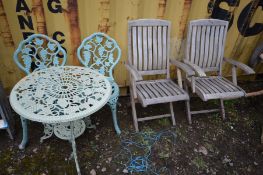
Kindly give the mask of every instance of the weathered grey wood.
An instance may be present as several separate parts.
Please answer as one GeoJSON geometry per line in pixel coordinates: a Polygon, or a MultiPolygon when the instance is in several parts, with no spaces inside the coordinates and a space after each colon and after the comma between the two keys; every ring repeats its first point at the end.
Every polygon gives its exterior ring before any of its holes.
{"type": "Polygon", "coordinates": [[[155,70],[141,71],[137,71],[142,75],[151,75],[166,74],[167,72],[166,68],[165,70],[155,70]]]}
{"type": "Polygon", "coordinates": [[[158,98],[162,97],[160,93],[156,90],[154,85],[150,83],[146,83],[148,84],[145,84],[144,88],[145,86],[149,89],[146,91],[151,92],[154,94],[151,98],[158,98]]]}
{"type": "MultiPolygon", "coordinates": [[[[170,75],[169,68],[170,64],[169,60],[170,38],[170,22],[165,20],[136,20],[128,22],[128,37],[129,61],[126,65],[127,70],[130,72],[130,79],[131,81],[130,86],[133,120],[136,131],[138,131],[138,121],[141,121],[170,116],[174,126],[175,124],[174,112],[173,109],[172,102],[184,100],[189,100],[189,96],[182,88],[182,84],[179,86],[169,79],[170,75]],[[170,107],[170,114],[166,114],[157,116],[150,117],[138,118],[136,112],[136,102],[140,102],[143,107],[154,104],[165,103],[169,103],[170,107]],[[143,76],[148,75],[157,75],[159,74],[166,75],[166,79],[158,80],[143,80],[143,76]]],[[[194,74],[194,71],[188,66],[182,63],[177,63],[183,70],[187,70],[188,76],[194,74]]],[[[180,77],[178,82],[182,81],[180,77]]]]}
{"type": "Polygon", "coordinates": [[[194,64],[193,63],[188,61],[189,60],[184,60],[184,63],[191,67],[198,75],[198,76],[202,77],[200,76],[206,76],[206,75],[202,68],[201,69],[198,65],[194,64]]]}
{"type": "Polygon", "coordinates": [[[198,82],[195,82],[196,85],[199,87],[201,87],[201,88],[199,88],[199,90],[202,94],[209,94],[211,92],[208,90],[206,86],[203,86],[203,84],[200,83],[199,81],[198,82]],[[203,86],[203,87],[202,87],[203,86]]]}
{"type": "Polygon", "coordinates": [[[129,64],[125,64],[126,67],[132,75],[136,82],[137,81],[143,80],[143,78],[139,72],[140,71],[136,71],[138,70],[133,66],[128,63],[129,64]]]}
{"type": "Polygon", "coordinates": [[[193,25],[209,26],[219,26],[224,25],[224,26],[228,25],[228,21],[221,20],[217,19],[200,19],[196,20],[192,20],[191,23],[193,25]]]}
{"type": "MultiPolygon", "coordinates": [[[[190,108],[190,97],[188,101],[187,99],[185,103],[186,109],[186,110],[188,122],[191,126],[192,122],[190,108]]],[[[184,83],[184,87],[187,93],[189,94],[188,86],[187,85],[187,81],[185,78],[184,83]]]]}
{"type": "Polygon", "coordinates": [[[209,113],[218,112],[221,110],[217,109],[208,109],[210,110],[205,110],[195,111],[191,111],[191,115],[192,113],[193,115],[196,114],[209,113]]]}
{"type": "Polygon", "coordinates": [[[204,41],[205,39],[204,54],[203,62],[202,67],[204,68],[209,66],[207,66],[208,60],[209,50],[209,46],[210,30],[210,26],[203,26],[204,29],[206,29],[205,32],[205,37],[204,41]]]}
{"type": "Polygon", "coordinates": [[[209,46],[209,52],[208,56],[207,65],[206,67],[211,67],[211,65],[213,58],[213,53],[215,40],[214,42],[214,36],[215,26],[211,26],[210,38],[209,43],[210,48],[209,46]]]}
{"type": "Polygon", "coordinates": [[[157,43],[157,26],[154,26],[153,29],[153,69],[154,69],[156,70],[158,66],[157,67],[158,63],[158,59],[157,50],[158,50],[157,43]]]}
{"type": "Polygon", "coordinates": [[[196,38],[195,47],[195,53],[194,62],[191,63],[195,63],[194,64],[199,66],[198,61],[199,63],[200,57],[200,49],[201,35],[201,26],[197,26],[196,38]]]}
{"type": "Polygon", "coordinates": [[[187,76],[191,76],[195,75],[195,71],[189,66],[188,65],[176,60],[170,60],[170,63],[174,65],[178,68],[182,69],[187,75],[187,76]]]}
{"type": "Polygon", "coordinates": [[[167,68],[167,61],[168,57],[167,59],[167,54],[169,55],[169,52],[167,53],[167,35],[166,37],[167,33],[167,27],[163,27],[162,32],[162,58],[163,56],[162,61],[162,67],[160,68],[165,69],[167,68]]]}
{"type": "Polygon", "coordinates": [[[220,99],[221,115],[222,119],[225,120],[225,112],[223,99],[220,99]]]}
{"type": "Polygon", "coordinates": [[[136,102],[137,97],[136,88],[136,82],[131,73],[129,74],[130,80],[130,88],[131,92],[130,90],[131,94],[133,94],[133,96],[136,102]]]}
{"type": "Polygon", "coordinates": [[[203,68],[201,69],[205,72],[217,72],[221,69],[218,67],[209,67],[207,68],[203,68]]]}
{"type": "Polygon", "coordinates": [[[168,79],[170,79],[170,60],[169,62],[170,58],[169,60],[170,54],[170,39],[171,27],[171,23],[168,23],[167,29],[166,29],[167,31],[166,36],[167,40],[166,42],[167,46],[166,44],[167,49],[165,50],[167,50],[166,53],[166,58],[167,56],[166,61],[166,66],[167,70],[166,77],[168,79]]]}
{"type": "Polygon", "coordinates": [[[256,96],[263,95],[263,90],[258,90],[260,91],[251,92],[247,93],[246,96],[247,97],[252,97],[256,96]]]}
{"type": "Polygon", "coordinates": [[[163,52],[162,47],[163,47],[162,38],[162,27],[160,26],[158,26],[157,31],[158,29],[157,33],[158,43],[157,41],[158,49],[158,54],[157,59],[158,57],[157,61],[158,59],[157,64],[157,69],[162,69],[163,59],[162,50],[163,52]]]}
{"type": "Polygon", "coordinates": [[[170,102],[170,108],[172,121],[173,126],[175,126],[176,125],[174,113],[173,106],[172,102],[170,102]]]}
{"type": "Polygon", "coordinates": [[[175,96],[181,94],[177,92],[177,90],[170,87],[167,82],[162,82],[161,85],[165,91],[166,90],[168,93],[169,91],[172,95],[170,96],[175,96]]]}
{"type": "Polygon", "coordinates": [[[132,37],[133,41],[132,39],[133,46],[131,50],[133,51],[133,55],[131,56],[134,57],[130,59],[132,59],[133,67],[134,65],[137,69],[138,68],[137,65],[137,53],[138,55],[137,50],[137,28],[133,27],[132,30],[132,37]]]}
{"type": "Polygon", "coordinates": [[[187,94],[186,96],[187,93],[183,90],[171,80],[157,80],[153,81],[144,81],[138,82],[136,88],[137,86],[138,97],[139,101],[145,106],[152,104],[165,103],[170,102],[170,100],[177,101],[183,99],[188,99],[187,94]]]}
{"type": "Polygon", "coordinates": [[[183,88],[182,81],[182,77],[181,70],[179,69],[177,69],[177,75],[178,83],[179,87],[183,88]]]}
{"type": "Polygon", "coordinates": [[[132,20],[128,21],[128,25],[131,26],[148,26],[146,27],[151,26],[168,26],[170,25],[170,21],[157,19],[140,19],[136,20],[132,20]]]}
{"type": "Polygon", "coordinates": [[[202,81],[196,80],[196,92],[200,98],[204,101],[210,100],[213,99],[232,99],[246,96],[244,91],[237,88],[236,87],[235,91],[229,90],[228,91],[220,92],[221,91],[223,91],[225,88],[225,86],[217,86],[217,88],[214,88],[214,83],[213,86],[211,84],[209,85],[213,87],[207,87],[207,83],[205,83],[202,81]],[[219,92],[218,87],[219,89],[220,87],[220,91],[219,92]]]}
{"type": "Polygon", "coordinates": [[[191,82],[192,92],[195,93],[195,76],[193,76],[189,79],[192,79],[190,80],[191,82]]]}
{"type": "Polygon", "coordinates": [[[132,57],[132,40],[131,42],[132,38],[131,40],[132,36],[132,28],[129,27],[128,30],[128,62],[131,66],[133,64],[132,57]]]}
{"type": "Polygon", "coordinates": [[[143,70],[148,70],[148,46],[147,39],[148,41],[147,34],[147,27],[143,27],[143,58],[144,56],[143,63],[143,70]]]}
{"type": "Polygon", "coordinates": [[[239,90],[242,91],[242,87],[241,89],[240,87],[233,84],[233,83],[226,79],[222,77],[215,79],[217,80],[223,84],[224,85],[230,88],[234,91],[236,91],[237,88],[239,90]]]}
{"type": "Polygon", "coordinates": [[[212,62],[210,66],[211,67],[215,67],[216,65],[217,59],[221,59],[219,58],[218,57],[218,53],[219,43],[218,43],[220,39],[219,36],[219,30],[220,26],[217,26],[215,27],[214,40],[213,55],[212,62]]]}
{"type": "Polygon", "coordinates": [[[220,87],[220,88],[222,92],[226,92],[230,91],[232,92],[235,90],[232,88],[227,88],[229,87],[225,84],[221,84],[218,80],[219,79],[214,79],[213,81],[214,85],[220,87]]]}
{"type": "MultiPolygon", "coordinates": [[[[187,110],[190,114],[188,117],[188,122],[192,124],[191,118],[191,114],[205,113],[213,111],[221,111],[221,115],[224,120],[225,118],[225,111],[224,107],[223,100],[232,99],[238,98],[246,96],[245,91],[237,85],[236,72],[237,67],[242,69],[248,74],[253,74],[254,72],[252,69],[242,63],[229,59],[223,58],[224,54],[224,50],[228,26],[228,22],[226,21],[215,19],[203,19],[197,20],[190,21],[188,29],[187,39],[184,63],[188,65],[196,74],[196,76],[191,76],[186,78],[185,89],[187,89],[187,84],[191,84],[192,91],[198,95],[203,101],[214,99],[220,99],[220,110],[212,110],[192,111],[191,113],[190,106],[190,101],[186,101],[186,106],[187,110]],[[232,71],[232,75],[233,83],[222,77],[222,64],[223,60],[233,65],[232,71]],[[217,73],[217,76],[207,76],[206,72],[213,72],[217,73]]],[[[180,72],[178,72],[179,76],[180,79],[180,72]]]]}
{"type": "Polygon", "coordinates": [[[153,64],[152,66],[153,63],[152,58],[153,60],[152,45],[152,27],[150,27],[152,26],[148,27],[148,56],[149,54],[148,60],[149,58],[148,63],[148,69],[151,70],[153,69],[153,64]]]}
{"type": "MultiPolygon", "coordinates": [[[[137,133],[139,131],[138,124],[137,113],[136,113],[135,98],[133,94],[135,93],[131,93],[130,95],[131,101],[132,113],[134,126],[137,133]]],[[[130,87],[130,92],[134,92],[133,91],[130,87]]]]}
{"type": "Polygon", "coordinates": [[[191,33],[191,52],[189,61],[192,63],[196,62],[195,61],[196,49],[196,37],[197,33],[196,35],[197,29],[196,25],[195,27],[194,25],[192,28],[192,31],[190,31],[191,33]]]}
{"type": "Polygon", "coordinates": [[[253,69],[246,65],[240,62],[236,61],[232,59],[226,58],[224,58],[224,61],[229,63],[241,69],[247,74],[255,74],[255,71],[253,69]]]}
{"type": "Polygon", "coordinates": [[[205,41],[206,27],[204,26],[201,27],[201,32],[200,37],[201,35],[200,48],[200,53],[199,64],[198,62],[199,67],[203,67],[204,57],[205,47],[206,39],[205,41]]]}
{"type": "Polygon", "coordinates": [[[215,79],[207,79],[207,81],[206,81],[208,85],[214,89],[216,89],[214,90],[218,93],[224,93],[225,92],[224,88],[221,88],[224,86],[220,86],[216,83],[215,79]]]}
{"type": "Polygon", "coordinates": [[[223,42],[224,44],[224,32],[225,34],[224,26],[220,26],[219,33],[218,49],[217,60],[215,66],[215,67],[219,67],[223,57],[223,48],[224,50],[223,46],[224,48],[223,42]]]}
{"type": "Polygon", "coordinates": [[[138,27],[138,39],[137,37],[138,41],[138,70],[144,70],[142,69],[143,65],[142,52],[143,47],[142,46],[142,27],[138,27]]]}
{"type": "Polygon", "coordinates": [[[233,66],[232,69],[232,81],[236,86],[237,84],[237,79],[236,66],[233,66]]]}
{"type": "Polygon", "coordinates": [[[171,114],[161,114],[163,115],[152,116],[150,117],[138,118],[138,121],[145,121],[149,120],[158,119],[166,117],[171,117],[171,114]]]}

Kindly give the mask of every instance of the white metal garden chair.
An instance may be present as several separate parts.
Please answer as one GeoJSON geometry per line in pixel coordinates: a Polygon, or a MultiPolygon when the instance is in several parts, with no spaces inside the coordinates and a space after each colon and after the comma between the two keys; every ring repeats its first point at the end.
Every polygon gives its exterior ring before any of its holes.
{"type": "Polygon", "coordinates": [[[109,105],[112,113],[113,122],[115,129],[116,133],[120,135],[121,131],[119,128],[117,118],[117,103],[119,95],[119,88],[113,77],[113,69],[116,65],[120,59],[121,55],[121,50],[117,43],[114,39],[103,33],[94,33],[88,37],[83,40],[77,51],[78,58],[83,65],[97,71],[103,75],[107,76],[107,77],[110,82],[112,86],[112,94],[107,104],[109,105]]]}
{"type": "MultiPolygon", "coordinates": [[[[237,86],[237,82],[236,71],[237,67],[241,69],[248,74],[253,74],[254,72],[251,68],[242,63],[235,61],[232,59],[224,58],[224,49],[228,26],[228,22],[226,21],[215,19],[202,19],[190,21],[188,31],[187,38],[187,42],[184,63],[191,67],[196,73],[196,75],[186,79],[185,84],[187,90],[188,85],[190,85],[192,92],[197,94],[203,101],[206,101],[214,99],[220,99],[220,109],[215,109],[196,111],[190,111],[190,104],[188,105],[187,110],[189,111],[190,115],[188,115],[188,122],[192,124],[191,115],[196,114],[221,111],[222,118],[225,119],[225,112],[224,107],[223,100],[232,99],[243,97],[247,94],[245,92],[241,87],[237,86]],[[222,76],[222,67],[223,61],[229,63],[233,65],[232,70],[232,82],[228,80],[222,76]],[[217,76],[210,76],[209,73],[214,72],[217,76]]],[[[188,100],[187,103],[190,103],[188,100]]]]}
{"type": "MultiPolygon", "coordinates": [[[[155,119],[166,117],[171,117],[173,126],[175,123],[175,119],[173,109],[172,102],[177,101],[188,101],[190,96],[182,88],[182,83],[180,77],[178,85],[170,79],[170,64],[169,60],[170,42],[170,33],[171,23],[165,20],[149,19],[132,20],[128,22],[128,62],[126,66],[130,74],[130,88],[132,112],[135,129],[138,131],[138,122],[155,119]],[[156,116],[144,117],[137,118],[135,103],[137,102],[141,103],[143,107],[154,104],[169,103],[170,107],[170,113],[156,116]],[[147,80],[142,77],[146,75],[165,75],[165,79],[151,80],[147,80]]],[[[182,63],[174,61],[174,63],[181,69],[185,70],[189,76],[193,74],[192,70],[182,63]]]]}

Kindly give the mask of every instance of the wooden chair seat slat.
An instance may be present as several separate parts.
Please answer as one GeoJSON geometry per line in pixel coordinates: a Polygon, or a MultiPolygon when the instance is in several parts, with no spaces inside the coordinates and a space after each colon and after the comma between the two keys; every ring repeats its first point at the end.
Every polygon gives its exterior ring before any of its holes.
{"type": "Polygon", "coordinates": [[[149,90],[150,91],[152,91],[156,99],[157,98],[162,97],[160,93],[157,93],[159,92],[155,89],[155,85],[152,84],[154,83],[148,83],[146,84],[145,84],[149,90]]]}
{"type": "Polygon", "coordinates": [[[178,92],[177,94],[175,90],[174,92],[174,89],[168,86],[167,82],[162,82],[162,85],[163,89],[164,89],[168,92],[170,92],[172,96],[177,95],[178,95],[178,92]]]}
{"type": "Polygon", "coordinates": [[[233,83],[226,79],[225,79],[222,77],[207,77],[203,78],[199,77],[201,78],[196,78],[196,89],[199,93],[202,97],[203,96],[205,101],[211,99],[219,99],[217,98],[226,99],[230,99],[245,96],[245,92],[239,87],[232,84],[233,83]]]}
{"type": "Polygon", "coordinates": [[[145,103],[147,100],[147,105],[152,104],[156,104],[158,100],[158,103],[167,103],[172,101],[176,101],[175,99],[179,96],[180,98],[184,98],[186,100],[189,98],[188,93],[183,90],[181,90],[181,88],[171,80],[167,81],[161,80],[155,80],[157,81],[153,81],[147,82],[148,81],[141,82],[135,86],[138,93],[139,100],[143,103],[145,103]]]}
{"type": "Polygon", "coordinates": [[[166,85],[167,83],[167,87],[169,87],[175,92],[176,92],[177,95],[183,94],[185,92],[180,88],[178,87],[180,86],[176,86],[175,83],[171,82],[167,82],[166,85]],[[180,89],[182,90],[179,90],[180,89]]]}
{"type": "Polygon", "coordinates": [[[215,79],[206,79],[206,80],[210,85],[211,86],[215,89],[216,89],[217,92],[222,93],[227,92],[230,90],[225,91],[222,87],[221,89],[221,85],[218,86],[215,82],[215,79]]]}

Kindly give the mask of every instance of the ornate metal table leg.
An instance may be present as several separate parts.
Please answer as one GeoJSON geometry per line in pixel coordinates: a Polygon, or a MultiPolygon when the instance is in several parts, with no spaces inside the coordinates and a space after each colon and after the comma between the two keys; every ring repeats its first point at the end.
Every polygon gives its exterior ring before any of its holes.
{"type": "Polygon", "coordinates": [[[117,104],[118,96],[114,96],[116,97],[113,97],[109,100],[108,105],[110,106],[112,114],[113,121],[116,133],[118,134],[122,133],[121,132],[118,125],[117,118],[117,104]]]}
{"type": "Polygon", "coordinates": [[[73,154],[75,161],[77,171],[78,175],[80,175],[80,173],[81,175],[79,166],[78,162],[76,150],[76,146],[74,132],[74,122],[70,122],[71,134],[71,140],[73,152],[73,154]]]}
{"type": "Polygon", "coordinates": [[[26,119],[21,116],[20,117],[23,130],[23,138],[21,144],[19,145],[19,149],[24,149],[26,145],[28,142],[28,134],[27,123],[27,119],[26,119]]]}
{"type": "Polygon", "coordinates": [[[42,141],[44,140],[51,137],[53,135],[54,129],[54,124],[43,124],[44,126],[44,137],[43,135],[40,139],[40,143],[44,142],[42,141]]]}

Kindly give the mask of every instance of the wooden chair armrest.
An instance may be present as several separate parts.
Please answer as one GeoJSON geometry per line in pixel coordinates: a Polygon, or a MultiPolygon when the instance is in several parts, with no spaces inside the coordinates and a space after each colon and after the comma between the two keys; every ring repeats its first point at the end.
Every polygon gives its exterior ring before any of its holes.
{"type": "Polygon", "coordinates": [[[206,74],[203,70],[203,69],[196,65],[192,63],[187,60],[184,60],[184,63],[191,67],[198,75],[199,77],[203,77],[207,75],[206,74]]]}
{"type": "Polygon", "coordinates": [[[253,69],[246,65],[240,62],[236,61],[232,59],[227,58],[223,58],[224,61],[229,63],[232,64],[232,65],[237,67],[241,69],[247,74],[255,74],[255,71],[253,69]]]}
{"type": "Polygon", "coordinates": [[[135,81],[139,81],[143,80],[143,78],[139,73],[136,68],[128,63],[126,64],[125,65],[127,69],[131,74],[134,80],[135,81]]]}
{"type": "Polygon", "coordinates": [[[179,61],[175,60],[170,60],[170,62],[173,66],[174,65],[185,72],[187,75],[188,76],[194,76],[195,75],[195,71],[189,66],[179,61]]]}

